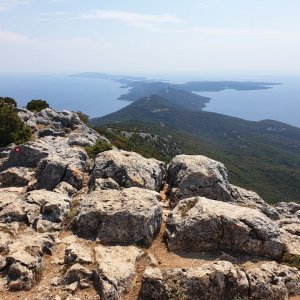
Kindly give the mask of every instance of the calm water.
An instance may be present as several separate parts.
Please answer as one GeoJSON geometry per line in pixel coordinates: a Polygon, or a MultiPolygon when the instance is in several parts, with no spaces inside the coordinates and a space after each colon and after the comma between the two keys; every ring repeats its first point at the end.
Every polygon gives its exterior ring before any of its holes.
{"type": "Polygon", "coordinates": [[[300,128],[300,78],[285,78],[274,81],[277,82],[282,82],[282,85],[275,86],[271,89],[254,91],[243,91],[227,90],[219,92],[201,92],[200,95],[206,96],[212,98],[205,109],[207,111],[215,112],[227,115],[238,117],[249,120],[257,121],[265,119],[271,119],[287,123],[296,126],[300,128]]]}
{"type": "MultiPolygon", "coordinates": [[[[9,96],[15,98],[20,106],[24,106],[31,99],[46,99],[54,109],[60,110],[64,109],[71,110],[80,110],[86,113],[91,117],[99,117],[116,111],[128,105],[129,102],[117,100],[120,95],[127,92],[127,89],[120,88],[120,84],[111,80],[70,77],[66,75],[0,75],[0,96],[9,96]]],[[[262,81],[281,82],[283,84],[268,90],[252,91],[243,91],[227,90],[219,92],[201,92],[200,95],[207,96],[213,99],[207,105],[205,110],[242,118],[255,121],[266,119],[271,119],[284,122],[295,126],[300,127],[300,77],[278,78],[267,77],[261,78],[239,78],[235,77],[227,78],[224,76],[218,78],[206,76],[184,76],[167,75],[159,77],[169,79],[173,82],[185,82],[191,80],[221,80],[262,81]]]]}
{"type": "Polygon", "coordinates": [[[127,91],[126,89],[121,89],[119,83],[109,80],[97,79],[79,78],[61,75],[0,75],[0,96],[10,96],[17,100],[19,106],[24,106],[30,99],[42,99],[47,100],[52,108],[59,110],[67,109],[75,111],[80,110],[86,113],[91,117],[99,117],[116,111],[127,105],[129,102],[117,100],[119,96],[127,91]]]}

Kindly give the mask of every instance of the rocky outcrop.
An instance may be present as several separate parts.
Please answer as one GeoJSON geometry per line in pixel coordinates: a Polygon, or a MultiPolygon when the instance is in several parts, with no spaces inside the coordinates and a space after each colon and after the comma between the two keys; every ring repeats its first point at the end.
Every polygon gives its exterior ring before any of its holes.
{"type": "Polygon", "coordinates": [[[171,269],[161,270],[157,268],[148,268],[143,275],[143,280],[139,298],[141,300],[187,299],[192,300],[221,299],[272,299],[285,300],[290,295],[298,294],[300,286],[299,280],[300,275],[297,269],[277,264],[273,262],[266,262],[257,267],[249,269],[234,266],[229,262],[222,261],[214,263],[209,263],[197,268],[175,269],[171,269]]]}
{"type": "Polygon", "coordinates": [[[95,254],[97,265],[96,272],[96,279],[101,295],[101,299],[105,300],[112,299],[116,300],[121,299],[123,295],[129,292],[133,284],[136,271],[136,267],[137,263],[144,255],[143,251],[133,246],[125,247],[116,246],[112,247],[106,247],[100,246],[95,249],[95,254]]]}
{"type": "Polygon", "coordinates": [[[31,172],[26,168],[21,167],[17,168],[10,168],[0,173],[0,187],[20,187],[27,186],[30,181],[32,180],[33,176],[33,172],[31,172]]]}
{"type": "Polygon", "coordinates": [[[97,190],[84,197],[80,204],[79,211],[76,222],[77,232],[80,237],[97,239],[106,244],[119,244],[126,245],[138,243],[149,245],[159,230],[162,219],[162,208],[159,202],[159,194],[155,192],[138,188],[131,188],[120,190],[97,190]]]}
{"type": "Polygon", "coordinates": [[[181,200],[170,214],[167,221],[167,230],[168,246],[171,251],[213,251],[218,249],[269,257],[275,259],[279,259],[283,256],[284,245],[280,238],[280,230],[276,223],[268,218],[263,214],[256,210],[216,201],[201,197],[197,197],[181,200]]]}
{"type": "Polygon", "coordinates": [[[159,191],[161,187],[165,172],[164,170],[164,163],[154,159],[147,159],[136,153],[116,150],[101,152],[97,157],[93,168],[91,185],[93,185],[96,179],[101,178],[111,178],[117,182],[122,187],[128,188],[131,187],[136,187],[145,188],[151,190],[159,191]]]}
{"type": "Polygon", "coordinates": [[[7,277],[6,277],[8,288],[13,291],[26,290],[30,289],[36,282],[37,276],[42,270],[42,258],[44,253],[51,254],[51,249],[55,243],[55,239],[53,235],[47,234],[39,234],[29,231],[8,246],[8,252],[5,256],[5,264],[3,268],[7,273],[7,277]]]}
{"type": "Polygon", "coordinates": [[[255,208],[261,211],[269,217],[274,219],[278,219],[278,214],[274,208],[269,205],[255,193],[235,186],[229,183],[227,170],[223,164],[221,163],[201,155],[177,155],[170,163],[168,167],[168,182],[170,186],[170,200],[172,205],[175,206],[179,200],[196,196],[200,196],[215,200],[236,203],[243,206],[255,208]]]}

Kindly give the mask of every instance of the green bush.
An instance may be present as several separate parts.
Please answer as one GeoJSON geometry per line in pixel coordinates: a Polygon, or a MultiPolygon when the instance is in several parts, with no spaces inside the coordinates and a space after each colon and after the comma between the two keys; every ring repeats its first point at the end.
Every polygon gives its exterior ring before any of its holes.
{"type": "Polygon", "coordinates": [[[26,108],[31,111],[38,112],[46,108],[49,108],[49,103],[48,105],[47,101],[39,99],[34,99],[30,101],[27,104],[26,108]]]}
{"type": "Polygon", "coordinates": [[[4,147],[12,143],[20,144],[25,142],[30,139],[32,134],[30,128],[27,127],[18,116],[15,105],[12,101],[7,102],[7,100],[0,100],[0,147],[4,147]]]}
{"type": "Polygon", "coordinates": [[[98,140],[94,146],[89,147],[85,147],[85,151],[86,150],[89,157],[91,158],[95,158],[99,153],[110,150],[112,149],[112,145],[107,142],[102,140],[98,140]]]}
{"type": "Polygon", "coordinates": [[[15,107],[17,107],[17,103],[16,102],[13,98],[9,97],[0,97],[0,104],[5,104],[3,103],[11,105],[15,107]]]}
{"type": "Polygon", "coordinates": [[[80,111],[77,111],[76,113],[79,117],[82,122],[86,124],[88,123],[89,117],[88,115],[80,111]]]}

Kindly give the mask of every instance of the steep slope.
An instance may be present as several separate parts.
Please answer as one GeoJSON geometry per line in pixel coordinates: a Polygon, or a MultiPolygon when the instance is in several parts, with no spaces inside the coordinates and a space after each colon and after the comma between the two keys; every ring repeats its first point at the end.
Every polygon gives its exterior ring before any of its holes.
{"type": "Polygon", "coordinates": [[[193,112],[187,111],[166,99],[157,95],[149,97],[145,97],[114,113],[103,117],[91,120],[92,126],[115,126],[126,123],[127,130],[130,130],[129,122],[138,121],[131,128],[146,127],[149,133],[157,133],[157,125],[161,127],[162,135],[166,137],[172,132],[173,136],[178,134],[177,138],[183,142],[182,150],[186,153],[193,154],[204,154],[225,162],[228,167],[230,176],[235,184],[239,184],[259,192],[268,202],[279,202],[285,199],[293,201],[300,201],[300,129],[286,124],[270,120],[255,122],[248,121],[215,113],[205,112],[193,112]],[[162,128],[161,124],[168,126],[162,128]]]}

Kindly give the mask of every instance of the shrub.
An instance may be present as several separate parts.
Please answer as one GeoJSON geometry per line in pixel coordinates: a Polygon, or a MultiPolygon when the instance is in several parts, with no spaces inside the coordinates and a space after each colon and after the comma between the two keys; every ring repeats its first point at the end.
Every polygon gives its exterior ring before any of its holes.
{"type": "Polygon", "coordinates": [[[3,103],[11,105],[15,107],[17,107],[17,103],[16,102],[13,98],[9,97],[0,97],[0,104],[5,104],[3,103]]]}
{"type": "Polygon", "coordinates": [[[107,142],[102,140],[98,140],[95,144],[94,146],[89,147],[85,147],[85,151],[86,150],[89,157],[94,158],[100,153],[106,151],[110,150],[112,149],[112,145],[107,142]]]}
{"type": "Polygon", "coordinates": [[[27,104],[26,108],[31,111],[38,112],[46,108],[49,108],[49,104],[45,100],[37,99],[38,100],[32,99],[34,100],[29,101],[27,104]]]}
{"type": "Polygon", "coordinates": [[[82,122],[86,124],[88,123],[89,117],[88,115],[80,111],[77,111],[76,113],[79,117],[82,122]]]}
{"type": "Polygon", "coordinates": [[[0,100],[0,147],[4,147],[12,143],[20,144],[25,142],[30,139],[32,134],[30,128],[27,127],[18,116],[15,105],[12,101],[0,100]]]}

